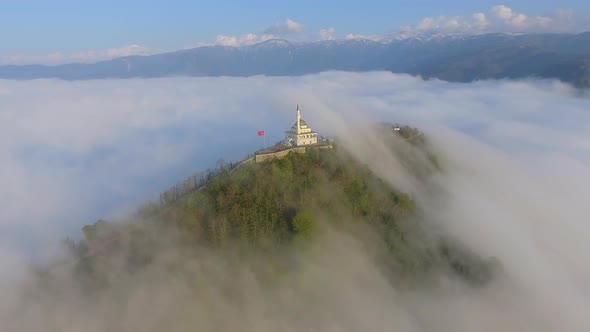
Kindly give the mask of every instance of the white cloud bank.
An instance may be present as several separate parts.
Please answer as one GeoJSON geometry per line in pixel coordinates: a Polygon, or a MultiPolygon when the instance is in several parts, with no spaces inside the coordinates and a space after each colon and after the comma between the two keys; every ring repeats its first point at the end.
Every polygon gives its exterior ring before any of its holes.
{"type": "MultiPolygon", "coordinates": [[[[590,101],[562,83],[550,81],[498,81],[458,84],[379,72],[375,73],[326,73],[301,77],[203,78],[69,82],[44,80],[23,82],[1,81],[0,120],[0,225],[6,238],[0,238],[2,267],[0,274],[0,326],[20,326],[13,320],[23,312],[29,314],[21,326],[43,326],[47,330],[104,330],[111,316],[121,321],[121,327],[134,330],[165,324],[171,331],[196,324],[206,330],[220,330],[215,321],[230,329],[254,330],[301,329],[352,331],[400,329],[406,331],[587,331],[590,327],[586,308],[590,300],[590,227],[588,223],[590,187],[590,101]],[[499,258],[506,274],[483,289],[470,289],[450,281],[439,288],[402,291],[392,288],[355,243],[342,238],[303,258],[305,279],[293,276],[289,287],[269,294],[265,285],[246,275],[232,275],[232,284],[238,285],[242,302],[217,296],[218,288],[212,287],[207,302],[187,297],[176,281],[154,288],[143,288],[141,278],[134,277],[124,309],[114,314],[107,295],[98,311],[77,306],[75,291],[45,313],[40,301],[21,307],[14,285],[15,273],[23,263],[13,248],[38,239],[58,238],[63,216],[76,216],[82,224],[126,207],[125,200],[142,199],[201,167],[212,166],[218,156],[236,160],[259,145],[255,131],[264,129],[276,141],[293,121],[294,104],[301,104],[304,117],[316,131],[348,137],[346,147],[385,180],[414,195],[433,227],[464,242],[477,254],[499,258]],[[370,132],[362,130],[375,121],[393,121],[413,124],[425,130],[438,150],[445,172],[432,180],[441,189],[435,194],[422,188],[370,132]],[[26,235],[14,238],[8,231],[20,230],[26,235]],[[104,203],[104,197],[118,197],[118,201],[104,203]],[[76,314],[65,310],[71,302],[76,314]],[[178,308],[192,308],[186,314],[178,308]],[[61,321],[50,317],[70,317],[61,321]]],[[[213,258],[204,257],[192,267],[205,273],[224,273],[213,258]]]]}
{"type": "Polygon", "coordinates": [[[336,39],[335,34],[335,28],[331,27],[330,28],[320,29],[319,34],[319,39],[322,40],[332,40],[336,39]]]}
{"type": "Polygon", "coordinates": [[[449,17],[445,16],[431,17],[423,18],[417,25],[401,27],[403,32],[455,33],[475,33],[498,32],[563,32],[572,31],[575,27],[574,11],[567,9],[560,9],[551,15],[529,15],[517,12],[505,5],[498,5],[491,8],[487,14],[482,12],[475,13],[468,17],[457,16],[449,17]]]}
{"type": "Polygon", "coordinates": [[[287,18],[284,22],[276,24],[264,30],[264,34],[277,35],[282,36],[297,33],[304,32],[304,25],[298,22],[296,22],[289,18],[287,18]]]}
{"type": "Polygon", "coordinates": [[[291,35],[302,33],[305,29],[304,25],[289,18],[287,18],[284,22],[275,24],[265,29],[260,33],[249,33],[239,36],[217,35],[213,45],[219,45],[237,47],[251,45],[275,38],[282,38],[291,35]]]}

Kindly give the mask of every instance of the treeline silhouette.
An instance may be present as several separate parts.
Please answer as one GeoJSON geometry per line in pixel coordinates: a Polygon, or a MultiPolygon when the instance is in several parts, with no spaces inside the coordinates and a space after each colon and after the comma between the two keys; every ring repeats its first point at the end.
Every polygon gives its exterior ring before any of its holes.
{"type": "Polygon", "coordinates": [[[179,182],[159,195],[159,205],[164,206],[174,204],[187,195],[200,189],[207,185],[210,181],[216,177],[222,172],[232,170],[253,158],[255,154],[248,154],[247,157],[238,162],[227,162],[223,159],[219,159],[216,164],[216,167],[212,169],[208,167],[206,170],[196,173],[184,180],[179,182]]]}

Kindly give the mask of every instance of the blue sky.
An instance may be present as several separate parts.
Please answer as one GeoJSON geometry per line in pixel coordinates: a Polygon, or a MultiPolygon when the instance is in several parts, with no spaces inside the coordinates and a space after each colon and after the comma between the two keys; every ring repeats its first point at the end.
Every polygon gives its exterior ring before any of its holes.
{"type": "Polygon", "coordinates": [[[262,34],[268,27],[281,24],[290,19],[305,28],[300,33],[287,36],[273,36],[294,39],[318,39],[320,29],[332,29],[329,37],[342,38],[349,34],[371,35],[395,32],[404,26],[414,26],[425,18],[444,16],[448,18],[458,16],[468,19],[475,13],[485,13],[489,18],[493,15],[490,11],[494,6],[503,5],[530,17],[554,17],[558,9],[568,9],[576,21],[575,28],[580,29],[590,16],[590,7],[585,0],[560,1],[538,0],[504,1],[493,0],[473,1],[450,0],[446,1],[427,0],[353,1],[322,0],[274,1],[257,0],[245,1],[105,1],[98,2],[63,0],[51,1],[3,1],[0,13],[0,32],[3,36],[0,56],[41,55],[56,53],[69,53],[119,48],[131,45],[141,45],[152,52],[177,49],[215,41],[218,35],[239,36],[249,33],[262,34]]]}

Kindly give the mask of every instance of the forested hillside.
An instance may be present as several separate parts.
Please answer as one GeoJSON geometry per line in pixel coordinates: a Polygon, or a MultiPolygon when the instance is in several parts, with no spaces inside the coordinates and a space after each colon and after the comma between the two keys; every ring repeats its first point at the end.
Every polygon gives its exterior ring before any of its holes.
{"type": "MultiPolygon", "coordinates": [[[[472,284],[483,284],[492,277],[493,262],[472,255],[458,244],[438,236],[428,229],[429,223],[421,218],[420,208],[413,199],[375,176],[368,168],[337,146],[336,150],[320,150],[310,149],[304,154],[291,153],[284,158],[263,163],[249,163],[233,168],[223,164],[216,170],[211,172],[206,184],[184,193],[174,200],[146,204],[124,223],[112,223],[102,220],[83,228],[85,239],[79,243],[68,241],[68,245],[76,257],[76,272],[85,284],[108,286],[111,281],[100,271],[118,269],[138,271],[149,267],[162,252],[176,251],[188,254],[205,250],[240,260],[253,257],[265,261],[261,273],[272,279],[298,267],[294,262],[286,264],[294,253],[321,244],[332,231],[340,232],[353,237],[368,247],[380,248],[374,258],[386,275],[399,282],[429,278],[440,272],[451,273],[472,284]]],[[[391,136],[397,135],[411,139],[409,146],[413,149],[429,150],[424,136],[416,130],[406,127],[399,131],[388,129],[391,136]]],[[[429,165],[408,165],[423,177],[441,170],[437,159],[428,151],[429,165]]],[[[170,266],[171,272],[181,267],[170,266]]]]}

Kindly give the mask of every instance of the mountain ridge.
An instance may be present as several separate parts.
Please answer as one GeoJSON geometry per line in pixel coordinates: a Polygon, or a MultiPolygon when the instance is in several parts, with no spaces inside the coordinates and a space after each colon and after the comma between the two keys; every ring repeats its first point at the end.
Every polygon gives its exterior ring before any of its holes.
{"type": "Polygon", "coordinates": [[[57,65],[0,65],[0,79],[26,79],[53,78],[68,80],[147,78],[178,76],[233,76],[244,77],[257,75],[278,76],[295,76],[333,70],[358,72],[382,70],[456,82],[469,82],[478,80],[510,78],[542,78],[557,79],[581,87],[590,87],[590,31],[576,34],[545,33],[541,34],[517,34],[495,33],[476,35],[459,34],[441,35],[405,35],[403,39],[397,34],[385,36],[379,40],[358,38],[308,42],[294,42],[283,39],[272,39],[256,44],[238,47],[215,45],[199,47],[158,54],[129,56],[93,63],[76,63],[57,65]]]}

